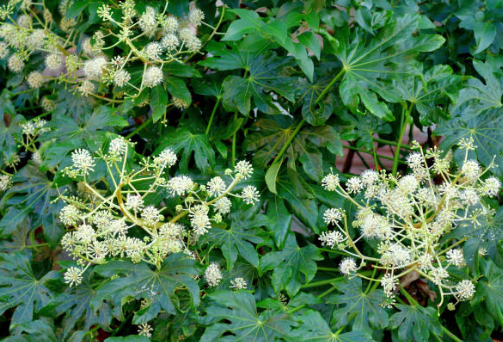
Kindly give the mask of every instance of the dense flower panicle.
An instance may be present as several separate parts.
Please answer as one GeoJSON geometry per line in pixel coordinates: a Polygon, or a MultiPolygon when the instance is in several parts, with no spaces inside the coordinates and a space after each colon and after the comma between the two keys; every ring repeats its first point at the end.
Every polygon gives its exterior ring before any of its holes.
{"type": "Polygon", "coordinates": [[[106,66],[108,63],[105,58],[106,57],[100,56],[93,59],[86,61],[83,68],[84,73],[88,78],[93,79],[100,79],[104,71],[106,66]]]}
{"type": "Polygon", "coordinates": [[[90,94],[94,93],[96,89],[94,83],[88,80],[84,80],[80,85],[78,88],[78,90],[82,95],[86,97],[90,94]]]}
{"type": "Polygon", "coordinates": [[[163,81],[164,77],[163,73],[161,69],[155,66],[150,66],[145,72],[143,76],[143,82],[144,86],[151,88],[152,88],[158,85],[163,81]]]}
{"type": "Polygon", "coordinates": [[[75,226],[78,221],[79,221],[81,216],[81,212],[73,205],[69,204],[62,209],[59,216],[61,222],[67,226],[75,226]]]}
{"type": "Polygon", "coordinates": [[[223,197],[217,201],[213,204],[214,207],[218,214],[225,215],[229,213],[231,208],[231,201],[227,197],[223,197]]]}
{"type": "Polygon", "coordinates": [[[57,70],[61,68],[62,64],[62,56],[56,53],[54,54],[49,54],[45,59],[45,63],[48,69],[53,70],[57,70]]]}
{"type": "Polygon", "coordinates": [[[194,9],[190,11],[188,19],[191,24],[195,26],[199,26],[204,19],[205,17],[204,12],[199,9],[194,9]]]}
{"type": "Polygon", "coordinates": [[[179,40],[177,36],[173,34],[168,34],[161,39],[161,43],[162,47],[168,51],[171,51],[177,49],[180,43],[179,44],[179,40]]]}
{"type": "Polygon", "coordinates": [[[128,210],[132,210],[135,212],[139,212],[143,210],[144,206],[144,202],[141,196],[139,195],[134,195],[128,194],[127,197],[125,205],[128,210]]]}
{"type": "Polygon", "coordinates": [[[0,192],[6,191],[11,185],[13,183],[11,182],[12,178],[10,175],[1,175],[0,173],[0,192]]]}
{"type": "Polygon", "coordinates": [[[168,191],[170,192],[172,196],[179,196],[184,195],[194,187],[194,184],[191,178],[183,175],[183,176],[174,177],[169,180],[167,186],[168,191]]]}
{"type": "Polygon", "coordinates": [[[44,81],[43,75],[40,72],[34,71],[30,73],[27,78],[27,82],[30,87],[30,88],[37,89],[41,87],[44,81]]]}
{"type": "Polygon", "coordinates": [[[123,69],[118,71],[114,74],[114,78],[113,81],[115,85],[119,87],[123,87],[131,80],[131,76],[129,72],[126,70],[123,69]]]}
{"type": "Polygon", "coordinates": [[[155,162],[160,164],[165,163],[169,167],[171,167],[175,165],[177,161],[177,157],[175,153],[170,149],[166,148],[155,158],[155,162]]]}
{"type": "Polygon", "coordinates": [[[462,250],[460,249],[452,249],[446,252],[446,254],[448,262],[458,267],[464,266],[465,262],[465,261],[462,250]]]}
{"type": "Polygon", "coordinates": [[[204,277],[209,287],[217,287],[223,278],[223,276],[220,267],[218,264],[213,262],[206,268],[204,277]]]}
{"type": "Polygon", "coordinates": [[[13,72],[17,73],[22,72],[25,66],[24,60],[22,56],[18,54],[14,54],[9,57],[7,64],[8,68],[13,72]]]}
{"type": "Polygon", "coordinates": [[[237,290],[245,290],[247,287],[247,283],[245,279],[238,277],[239,278],[235,278],[230,281],[230,288],[237,290]]]}
{"type": "Polygon", "coordinates": [[[339,266],[339,269],[341,273],[345,275],[349,275],[354,272],[356,272],[358,268],[354,259],[350,258],[346,258],[342,260],[339,266]]]}

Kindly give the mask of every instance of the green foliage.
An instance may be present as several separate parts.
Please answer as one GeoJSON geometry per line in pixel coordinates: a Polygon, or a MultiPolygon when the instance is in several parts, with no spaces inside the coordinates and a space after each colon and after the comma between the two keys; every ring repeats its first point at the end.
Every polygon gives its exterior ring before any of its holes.
{"type": "MultiPolygon", "coordinates": [[[[474,297],[461,303],[450,294],[440,292],[428,269],[404,275],[394,291],[396,302],[390,308],[378,281],[386,272],[376,267],[378,259],[359,265],[358,274],[345,279],[340,272],[341,261],[350,256],[318,239],[326,230],[326,207],[346,209],[347,230],[361,253],[377,258],[380,241],[361,237],[361,229],[353,225],[357,208],[342,196],[326,191],[320,184],[325,175],[335,173],[342,184],[366,167],[402,177],[415,137],[425,148],[438,147],[443,155],[454,149],[447,173],[463,163],[464,152],[457,146],[462,139],[471,139],[478,148],[467,155],[484,167],[493,166],[481,179],[493,177],[503,181],[503,24],[503,6],[500,0],[393,1],[377,0],[303,0],[197,1],[179,0],[159,2],[137,0],[129,10],[137,12],[128,19],[123,10],[131,1],[94,0],[90,1],[3,1],[0,13],[0,342],[282,341],[350,342],[383,341],[490,341],[501,338],[503,322],[503,226],[502,192],[483,202],[494,214],[454,226],[438,245],[441,250],[455,243],[462,250],[465,263],[461,268],[447,265],[447,250],[433,264],[446,266],[454,288],[465,278],[475,285],[474,297]],[[63,235],[82,231],[82,227],[63,222],[60,215],[66,202],[78,206],[81,222],[97,225],[87,212],[103,210],[125,220],[135,244],[149,245],[166,221],[188,226],[197,214],[179,209],[200,201],[208,189],[202,186],[218,176],[228,182],[230,172],[240,160],[251,161],[255,170],[230,195],[229,210],[211,216],[206,233],[199,236],[187,228],[182,234],[186,245],[167,246],[174,249],[158,266],[144,258],[126,261],[126,253],[113,246],[86,245],[87,249],[113,248],[115,255],[92,266],[75,263],[63,235]],[[73,151],[86,148],[94,159],[108,154],[114,138],[128,138],[128,156],[113,163],[96,162],[89,174],[69,178],[67,168],[75,164],[73,151]],[[144,234],[134,222],[145,217],[127,207],[127,199],[139,191],[148,192],[142,205],[158,207],[163,219],[150,227],[155,234],[144,234]],[[177,155],[178,171],[168,168],[153,182],[148,166],[168,147],[177,155]],[[141,179],[122,193],[121,203],[102,199],[119,193],[116,174],[148,165],[141,174],[127,173],[141,179]],[[191,195],[174,196],[167,183],[174,177],[185,175],[193,180],[191,195]],[[247,204],[240,192],[254,185],[261,197],[255,206],[247,204]],[[68,269],[84,269],[81,285],[69,287],[68,269]],[[213,287],[205,272],[212,263],[218,266],[217,285],[213,287]],[[99,76],[89,75],[89,63],[103,55],[106,66],[94,69],[99,76]],[[152,67],[160,68],[159,82],[149,83],[145,72],[152,67]],[[129,72],[130,79],[123,86],[114,79],[120,69],[129,72]],[[45,58],[55,53],[62,66],[50,69],[45,58]],[[174,49],[161,41],[172,32],[179,43],[174,49]],[[146,29],[148,7],[153,10],[154,31],[146,29]],[[147,50],[150,43],[163,45],[157,57],[147,50]],[[37,87],[29,80],[33,72],[40,72],[42,79],[37,87]],[[43,29],[44,37],[29,41],[34,29],[43,29]],[[177,17],[179,29],[168,28],[167,19],[177,17]],[[17,71],[11,56],[20,56],[23,66],[17,71]],[[93,86],[87,95],[82,89],[85,80],[93,86]],[[109,5],[110,17],[104,16],[102,5],[109,5]],[[40,128],[30,132],[30,126],[42,122],[40,128]]],[[[431,180],[440,187],[445,180],[439,177],[431,180]]],[[[424,219],[432,219],[439,213],[427,212],[424,219]]],[[[422,242],[403,240],[405,246],[422,242]]],[[[212,214],[218,204],[211,202],[212,214]]],[[[125,243],[119,232],[116,239],[125,243]]]]}

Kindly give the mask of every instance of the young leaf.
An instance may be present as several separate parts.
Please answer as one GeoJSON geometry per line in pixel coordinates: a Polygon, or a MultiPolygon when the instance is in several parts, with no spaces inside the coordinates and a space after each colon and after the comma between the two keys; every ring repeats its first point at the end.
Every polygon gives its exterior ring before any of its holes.
{"type": "Polygon", "coordinates": [[[301,284],[307,283],[313,279],[316,273],[317,269],[315,261],[323,259],[318,250],[314,245],[309,244],[303,247],[299,247],[294,232],[287,237],[283,250],[275,252],[270,252],[261,258],[260,265],[263,272],[273,269],[272,284],[277,294],[283,289],[291,296],[295,295],[300,289],[301,284]]]}

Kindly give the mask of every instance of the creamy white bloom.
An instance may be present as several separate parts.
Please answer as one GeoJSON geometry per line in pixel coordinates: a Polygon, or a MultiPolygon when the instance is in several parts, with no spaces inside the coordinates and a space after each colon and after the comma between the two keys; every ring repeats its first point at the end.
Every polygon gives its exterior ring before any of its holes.
{"type": "Polygon", "coordinates": [[[473,283],[469,280],[462,280],[456,287],[457,295],[460,300],[465,301],[463,300],[468,300],[472,298],[475,292],[475,287],[473,283]]]}
{"type": "Polygon", "coordinates": [[[168,34],[161,39],[161,43],[162,47],[169,51],[175,50],[179,45],[179,40],[176,35],[172,34],[168,34]]]}
{"type": "Polygon", "coordinates": [[[153,329],[148,323],[143,323],[138,326],[138,335],[144,336],[148,338],[151,338],[153,329]]]}
{"type": "Polygon", "coordinates": [[[139,195],[135,195],[129,194],[128,193],[125,205],[128,210],[132,210],[136,212],[143,210],[144,206],[143,198],[139,195]]]}
{"type": "Polygon", "coordinates": [[[11,186],[11,181],[12,177],[8,175],[0,175],[0,192],[5,191],[11,186]]]}
{"type": "Polygon", "coordinates": [[[194,184],[191,178],[187,176],[183,175],[182,176],[174,177],[169,180],[167,185],[167,189],[168,189],[172,196],[177,195],[177,196],[181,196],[193,189],[194,185],[194,184]]]}
{"type": "Polygon", "coordinates": [[[239,278],[234,278],[230,283],[230,288],[237,290],[243,290],[247,288],[247,282],[243,278],[237,277],[239,278]]]}
{"type": "Polygon", "coordinates": [[[353,177],[348,180],[346,184],[347,192],[351,194],[360,192],[363,188],[363,184],[360,178],[358,177],[353,177]]]}
{"type": "Polygon", "coordinates": [[[83,270],[77,267],[69,267],[66,271],[64,275],[64,279],[65,283],[69,284],[70,287],[80,285],[83,279],[82,274],[83,276],[83,270]]]}
{"type": "Polygon", "coordinates": [[[206,282],[207,283],[209,287],[216,287],[220,283],[223,278],[223,276],[220,267],[217,263],[214,262],[209,265],[205,271],[205,275],[204,275],[206,282]]]}
{"type": "Polygon", "coordinates": [[[253,168],[250,162],[246,161],[247,160],[242,160],[237,163],[234,169],[234,170],[242,179],[246,179],[250,177],[251,176],[253,172],[253,168]]]}
{"type": "Polygon", "coordinates": [[[152,205],[148,205],[150,206],[145,207],[141,213],[141,217],[145,222],[147,225],[152,226],[159,222],[161,220],[162,216],[157,208],[156,208],[152,205]]]}
{"type": "Polygon", "coordinates": [[[161,24],[163,28],[164,34],[175,34],[179,27],[179,24],[178,19],[172,16],[170,16],[166,18],[161,24]]]}
{"type": "Polygon", "coordinates": [[[73,151],[71,157],[72,157],[73,165],[74,168],[79,171],[84,175],[90,174],[89,173],[89,171],[94,171],[95,162],[88,150],[83,149],[79,149],[75,151],[73,151]]]}
{"type": "Polygon", "coordinates": [[[88,80],[84,80],[80,85],[78,88],[78,90],[82,95],[87,97],[89,94],[94,93],[96,88],[93,82],[92,82],[88,80]]]}
{"type": "Polygon", "coordinates": [[[492,197],[492,196],[496,196],[499,192],[501,188],[501,182],[495,177],[490,177],[484,181],[483,191],[485,195],[492,197]]]}
{"type": "Polygon", "coordinates": [[[422,155],[418,152],[415,152],[411,154],[406,158],[406,161],[410,168],[413,169],[420,168],[424,166],[424,160],[422,155]]]}
{"type": "Polygon", "coordinates": [[[0,60],[3,59],[9,55],[9,49],[8,45],[4,42],[0,42],[0,60]]]}
{"type": "Polygon", "coordinates": [[[222,178],[217,176],[213,178],[208,182],[206,186],[207,188],[207,192],[212,196],[216,197],[221,195],[226,191],[227,187],[225,183],[222,178]]]}
{"type": "Polygon", "coordinates": [[[31,49],[38,49],[42,47],[46,38],[46,35],[43,29],[36,29],[27,37],[26,42],[27,47],[31,49]]]}
{"type": "Polygon", "coordinates": [[[475,190],[471,189],[465,189],[460,193],[459,197],[467,206],[471,206],[475,205],[480,202],[479,201],[480,199],[475,190]]]}
{"type": "Polygon", "coordinates": [[[398,188],[405,193],[408,194],[412,193],[418,188],[419,184],[417,180],[414,176],[410,175],[408,175],[401,178],[398,183],[398,188]]]}
{"type": "Polygon", "coordinates": [[[252,186],[246,186],[243,190],[241,194],[241,196],[246,204],[253,204],[258,201],[260,197],[256,187],[252,186]]]}
{"type": "Polygon", "coordinates": [[[210,219],[208,215],[209,209],[206,205],[198,205],[193,207],[189,213],[190,220],[191,226],[194,230],[194,233],[198,236],[204,235],[211,227],[210,219]]]}
{"type": "Polygon", "coordinates": [[[48,69],[53,70],[57,70],[61,68],[62,64],[62,58],[60,54],[54,53],[53,54],[49,54],[45,59],[45,63],[48,69]]]}
{"type": "Polygon", "coordinates": [[[114,74],[114,78],[113,80],[115,85],[119,87],[123,87],[125,85],[130,81],[131,77],[130,73],[126,70],[123,69],[118,71],[114,74]]]}
{"type": "Polygon", "coordinates": [[[175,153],[169,148],[166,148],[156,157],[154,161],[159,164],[164,163],[166,163],[168,167],[171,167],[175,165],[177,161],[177,157],[175,153]]]}
{"type": "Polygon", "coordinates": [[[24,60],[18,53],[11,55],[11,57],[9,57],[7,64],[8,68],[13,72],[18,73],[22,71],[24,69],[25,65],[24,60]]]}
{"type": "Polygon", "coordinates": [[[397,282],[391,274],[385,274],[381,279],[381,284],[383,287],[384,292],[386,296],[390,298],[393,297],[395,290],[396,292],[397,286],[397,282]]]}
{"type": "Polygon", "coordinates": [[[465,261],[462,250],[460,249],[452,249],[448,251],[447,251],[446,255],[448,262],[458,267],[464,266],[465,262],[465,261]]]}
{"type": "Polygon", "coordinates": [[[148,44],[147,44],[144,49],[144,54],[147,58],[153,60],[159,60],[163,51],[163,48],[161,44],[156,42],[152,42],[148,44]]]}
{"type": "Polygon", "coordinates": [[[230,199],[226,197],[222,197],[222,198],[215,202],[213,205],[216,211],[222,215],[225,215],[229,213],[231,208],[231,203],[230,199]]]}
{"type": "Polygon", "coordinates": [[[356,272],[358,268],[354,259],[348,257],[348,258],[343,259],[340,264],[339,267],[340,272],[345,275],[349,275],[354,272],[356,272]]]}
{"type": "Polygon", "coordinates": [[[379,175],[376,171],[372,170],[365,170],[361,175],[361,180],[363,184],[365,187],[369,187],[371,186],[379,180],[379,175]]]}
{"type": "Polygon", "coordinates": [[[194,9],[189,12],[189,14],[188,21],[193,25],[198,26],[201,24],[202,20],[204,20],[205,17],[204,12],[199,9],[194,9]]]}
{"type": "Polygon", "coordinates": [[[147,69],[143,75],[143,85],[147,87],[152,88],[158,85],[163,81],[164,77],[162,70],[158,67],[154,66],[152,66],[148,68],[147,69]]]}
{"type": "Polygon", "coordinates": [[[338,175],[334,174],[329,174],[322,179],[322,186],[328,191],[335,191],[339,185],[339,179],[338,175]]]}
{"type": "Polygon", "coordinates": [[[94,240],[96,236],[96,232],[91,226],[87,224],[84,224],[79,226],[75,232],[75,237],[77,241],[84,244],[88,244],[94,241],[94,240]]]}
{"type": "Polygon", "coordinates": [[[138,24],[142,31],[146,33],[147,35],[152,36],[155,31],[157,27],[156,13],[155,9],[149,6],[147,6],[145,11],[141,16],[138,22],[138,24]]]}
{"type": "Polygon", "coordinates": [[[81,213],[74,205],[70,204],[62,208],[59,217],[62,223],[67,226],[75,226],[78,220],[80,219],[81,213]]]}
{"type": "Polygon", "coordinates": [[[475,181],[479,176],[481,171],[478,162],[474,160],[468,160],[468,161],[464,163],[461,169],[462,174],[470,181],[475,181]]]}
{"type": "Polygon", "coordinates": [[[101,56],[100,56],[93,59],[86,61],[83,68],[84,73],[88,78],[95,79],[100,79],[107,64],[105,57],[101,56]]]}
{"type": "Polygon", "coordinates": [[[324,220],[326,224],[335,224],[341,220],[343,216],[343,211],[337,208],[330,208],[325,211],[323,215],[324,220]]]}
{"type": "Polygon", "coordinates": [[[125,138],[121,136],[116,138],[111,141],[109,147],[108,151],[110,155],[116,157],[123,156],[125,153],[127,149],[127,142],[125,138]]]}
{"type": "Polygon", "coordinates": [[[327,232],[322,232],[320,236],[319,235],[319,240],[322,244],[324,246],[332,248],[344,241],[344,237],[340,232],[336,231],[331,231],[327,232]]]}

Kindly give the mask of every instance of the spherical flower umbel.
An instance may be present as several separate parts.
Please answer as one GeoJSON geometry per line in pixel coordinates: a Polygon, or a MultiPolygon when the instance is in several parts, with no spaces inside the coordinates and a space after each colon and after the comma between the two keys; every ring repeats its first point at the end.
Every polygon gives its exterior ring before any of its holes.
{"type": "Polygon", "coordinates": [[[125,205],[128,210],[133,210],[134,212],[138,212],[144,209],[144,202],[141,196],[140,195],[136,195],[128,194],[127,197],[125,205]]]}
{"type": "Polygon", "coordinates": [[[19,73],[20,72],[24,69],[25,65],[24,60],[19,54],[13,54],[8,60],[7,65],[9,69],[10,70],[15,73],[19,73]]]}
{"type": "Polygon", "coordinates": [[[326,189],[324,190],[331,191],[335,191],[339,185],[339,179],[338,175],[334,174],[329,174],[323,178],[321,185],[326,189]]]}
{"type": "Polygon", "coordinates": [[[360,192],[363,188],[363,184],[360,178],[358,177],[353,177],[348,180],[346,184],[347,192],[351,194],[360,192]]]}
{"type": "Polygon", "coordinates": [[[447,261],[455,266],[460,267],[464,265],[465,261],[462,250],[460,249],[452,249],[446,252],[447,261]]]}
{"type": "Polygon", "coordinates": [[[110,142],[110,145],[108,151],[110,155],[116,157],[123,156],[125,153],[127,149],[127,142],[124,137],[117,137],[110,142]]]}
{"type": "Polygon", "coordinates": [[[12,177],[9,175],[0,175],[0,192],[6,191],[11,185],[11,181],[12,177]]]}
{"type": "Polygon", "coordinates": [[[340,232],[336,231],[331,231],[327,232],[322,232],[320,236],[319,235],[319,240],[322,244],[324,246],[332,248],[344,241],[344,237],[340,232]]]}
{"type": "Polygon", "coordinates": [[[259,193],[256,188],[257,187],[251,186],[246,186],[243,190],[241,194],[241,196],[246,204],[253,204],[259,200],[259,193]]]}
{"type": "Polygon", "coordinates": [[[173,34],[178,30],[179,26],[179,24],[178,19],[172,16],[168,16],[161,24],[162,26],[165,34],[173,34]]]}
{"type": "Polygon", "coordinates": [[[130,73],[126,70],[123,69],[116,72],[113,79],[114,84],[119,87],[123,87],[125,85],[130,81],[131,77],[130,73]]]}
{"type": "Polygon", "coordinates": [[[179,45],[179,41],[176,35],[172,34],[168,34],[161,39],[161,43],[162,47],[169,51],[175,50],[179,45]]]}
{"type": "Polygon", "coordinates": [[[85,62],[83,70],[85,75],[89,78],[94,79],[100,79],[103,73],[104,69],[107,64],[105,57],[101,56],[92,59],[85,62]]]}
{"type": "Polygon", "coordinates": [[[70,287],[75,286],[77,286],[81,284],[83,277],[82,278],[83,273],[83,270],[77,267],[69,267],[66,271],[64,275],[64,279],[65,283],[69,284],[70,287]]]}
{"type": "Polygon", "coordinates": [[[155,9],[149,6],[147,6],[145,11],[141,16],[138,22],[138,24],[142,31],[146,33],[146,34],[150,36],[154,33],[157,26],[156,13],[155,9]]]}
{"type": "Polygon", "coordinates": [[[160,213],[158,209],[151,205],[149,205],[143,209],[142,214],[141,212],[141,217],[145,222],[148,226],[153,226],[157,223],[162,219],[162,215],[160,215],[160,213]]]}
{"type": "Polygon", "coordinates": [[[9,49],[8,45],[4,42],[0,42],[0,61],[9,55],[9,49]]]}
{"type": "Polygon", "coordinates": [[[62,58],[60,54],[55,53],[53,54],[49,54],[45,59],[45,63],[48,69],[53,70],[57,70],[61,68],[62,64],[62,58]]]}
{"type": "Polygon", "coordinates": [[[234,278],[230,283],[230,288],[237,290],[243,290],[247,288],[247,283],[245,279],[238,277],[239,278],[234,278]]]}
{"type": "Polygon", "coordinates": [[[491,197],[496,196],[499,192],[501,188],[501,182],[495,177],[490,177],[484,181],[483,190],[484,194],[491,197]]]}
{"type": "Polygon", "coordinates": [[[354,259],[348,257],[348,258],[343,259],[340,264],[339,267],[340,272],[345,275],[349,275],[354,272],[356,272],[358,268],[354,259]]]}
{"type": "Polygon", "coordinates": [[[230,199],[226,197],[222,197],[222,198],[215,202],[213,205],[216,211],[222,215],[225,215],[229,213],[231,208],[231,203],[230,199]]]}
{"type": "Polygon", "coordinates": [[[222,178],[217,176],[217,177],[212,178],[207,184],[207,191],[210,195],[215,197],[219,196],[223,194],[227,188],[226,184],[225,183],[222,179],[222,178]]]}
{"type": "Polygon", "coordinates": [[[464,279],[457,286],[456,284],[456,289],[458,298],[462,301],[471,299],[473,296],[475,292],[475,287],[473,283],[469,280],[464,279]]]}
{"type": "Polygon", "coordinates": [[[150,324],[146,323],[145,323],[138,325],[138,335],[144,336],[148,338],[151,338],[153,329],[150,324]]]}
{"type": "Polygon", "coordinates": [[[205,17],[204,12],[199,9],[194,9],[190,11],[189,15],[188,20],[191,24],[195,26],[199,26],[204,19],[205,17]]]}
{"type": "Polygon", "coordinates": [[[79,149],[75,151],[71,155],[73,163],[73,167],[84,175],[88,175],[90,171],[94,171],[95,162],[92,157],[88,150],[83,149],[79,149]]]}
{"type": "Polygon", "coordinates": [[[92,82],[88,80],[84,80],[80,85],[78,88],[78,90],[82,95],[86,97],[90,94],[94,93],[96,88],[93,82],[92,82]]]}
{"type": "Polygon", "coordinates": [[[166,148],[156,157],[154,161],[159,164],[166,163],[167,167],[171,167],[175,165],[177,161],[177,157],[175,153],[169,148],[166,148]]]}
{"type": "Polygon", "coordinates": [[[148,44],[147,44],[144,49],[144,54],[148,59],[152,60],[156,60],[160,59],[160,57],[163,51],[163,48],[161,44],[156,42],[152,42],[148,44]]]}
{"type": "Polygon", "coordinates": [[[407,156],[406,161],[410,168],[413,169],[419,168],[424,166],[424,160],[422,155],[418,152],[415,152],[407,156]]]}
{"type": "Polygon", "coordinates": [[[324,220],[326,224],[330,224],[334,225],[335,224],[341,220],[343,216],[343,211],[337,208],[330,208],[325,211],[323,215],[324,220]]]}
{"type": "Polygon", "coordinates": [[[143,85],[147,87],[152,88],[158,85],[163,81],[164,77],[162,70],[158,67],[154,66],[152,66],[147,69],[143,75],[143,85]]]}
{"type": "Polygon", "coordinates": [[[206,282],[207,283],[209,287],[214,287],[218,286],[218,285],[223,278],[223,276],[220,267],[217,263],[214,262],[209,265],[205,271],[205,275],[204,275],[206,282]]]}
{"type": "Polygon", "coordinates": [[[246,161],[247,160],[242,160],[237,163],[234,169],[234,170],[237,174],[236,176],[240,177],[242,179],[246,179],[250,177],[253,172],[253,168],[250,162],[246,161]]]}
{"type": "Polygon", "coordinates": [[[67,226],[75,226],[79,219],[80,219],[81,213],[74,205],[70,204],[64,207],[63,207],[60,213],[59,217],[62,223],[67,226]]]}
{"type": "Polygon", "coordinates": [[[181,196],[192,189],[194,186],[194,184],[191,178],[187,176],[183,175],[182,176],[174,177],[169,180],[167,186],[167,188],[170,192],[172,196],[177,195],[177,196],[181,196]]]}
{"type": "Polygon", "coordinates": [[[477,161],[473,160],[468,160],[468,161],[464,163],[461,169],[461,173],[470,181],[474,181],[475,180],[479,177],[480,173],[480,167],[477,161]]]}
{"type": "Polygon", "coordinates": [[[44,81],[43,75],[39,72],[38,71],[34,71],[30,73],[27,78],[27,82],[30,88],[35,89],[37,89],[41,87],[44,81]]]}

